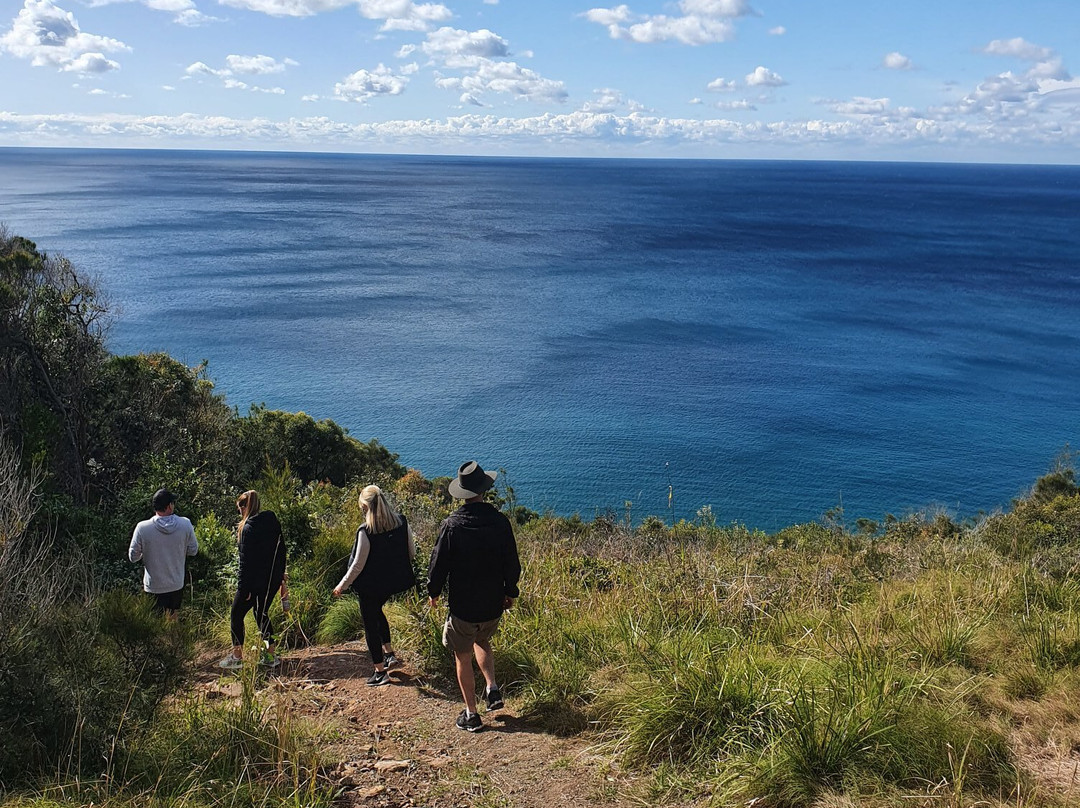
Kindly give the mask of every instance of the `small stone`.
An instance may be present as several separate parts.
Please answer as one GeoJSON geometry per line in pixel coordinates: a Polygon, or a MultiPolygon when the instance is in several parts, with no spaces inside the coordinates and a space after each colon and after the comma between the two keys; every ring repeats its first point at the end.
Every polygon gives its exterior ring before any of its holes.
{"type": "Polygon", "coordinates": [[[409,760],[384,760],[377,761],[374,765],[375,770],[380,773],[385,773],[404,770],[408,769],[411,763],[409,760]]]}

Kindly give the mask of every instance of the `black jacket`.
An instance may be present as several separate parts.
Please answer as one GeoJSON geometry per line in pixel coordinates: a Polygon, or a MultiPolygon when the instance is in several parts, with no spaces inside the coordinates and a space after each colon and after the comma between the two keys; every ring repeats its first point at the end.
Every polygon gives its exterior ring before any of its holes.
{"type": "Polygon", "coordinates": [[[282,537],[281,526],[273,511],[262,511],[248,519],[244,525],[239,544],[239,575],[238,588],[239,592],[266,595],[280,587],[286,568],[286,548],[282,537]]]}
{"type": "Polygon", "coordinates": [[[509,520],[492,505],[482,502],[463,504],[442,523],[429,565],[428,592],[430,597],[438,597],[449,581],[449,610],[452,615],[468,622],[485,622],[499,617],[503,610],[504,597],[519,597],[518,585],[521,569],[515,538],[509,520]]]}

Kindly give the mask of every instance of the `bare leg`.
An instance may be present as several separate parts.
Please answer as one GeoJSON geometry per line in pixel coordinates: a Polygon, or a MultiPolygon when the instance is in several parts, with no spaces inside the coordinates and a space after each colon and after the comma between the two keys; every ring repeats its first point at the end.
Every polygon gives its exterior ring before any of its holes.
{"type": "Polygon", "coordinates": [[[476,713],[475,679],[472,664],[472,653],[470,649],[462,652],[455,651],[455,661],[457,677],[467,710],[471,713],[476,713]]]}
{"type": "Polygon", "coordinates": [[[496,684],[494,665],[494,659],[491,645],[489,640],[485,640],[474,643],[474,650],[477,662],[484,677],[488,690],[494,688],[496,684]]]}

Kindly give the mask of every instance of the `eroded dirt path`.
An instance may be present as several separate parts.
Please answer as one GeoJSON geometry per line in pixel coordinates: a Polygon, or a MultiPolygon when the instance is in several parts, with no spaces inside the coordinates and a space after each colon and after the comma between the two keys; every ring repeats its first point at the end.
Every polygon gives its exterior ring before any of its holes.
{"type": "MultiPolygon", "coordinates": [[[[378,808],[455,808],[459,806],[501,808],[552,808],[599,805],[621,808],[642,804],[626,795],[640,792],[638,784],[580,738],[556,738],[518,714],[510,697],[504,710],[481,714],[486,727],[480,732],[468,734],[453,724],[462,707],[460,693],[441,690],[419,677],[407,657],[402,667],[391,671],[391,685],[373,688],[364,683],[373,670],[362,641],[290,651],[280,669],[258,681],[295,714],[315,723],[326,732],[324,758],[338,762],[328,771],[328,779],[341,793],[338,805],[378,808]]],[[[216,659],[206,656],[198,665],[196,686],[209,698],[237,698],[241,688],[238,677],[216,668],[216,659]]]]}

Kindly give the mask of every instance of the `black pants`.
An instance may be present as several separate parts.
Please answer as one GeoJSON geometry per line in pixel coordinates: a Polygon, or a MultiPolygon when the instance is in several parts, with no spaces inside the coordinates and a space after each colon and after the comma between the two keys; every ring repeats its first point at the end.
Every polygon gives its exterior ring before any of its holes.
{"type": "Polygon", "coordinates": [[[266,591],[256,592],[246,592],[238,591],[232,604],[230,616],[230,624],[233,646],[240,646],[244,644],[245,630],[244,622],[247,612],[253,608],[257,625],[265,641],[271,645],[274,641],[273,628],[268,612],[280,585],[279,581],[276,585],[271,585],[266,591]]]}
{"type": "Polygon", "coordinates": [[[375,597],[360,594],[359,598],[361,614],[363,620],[366,639],[370,655],[374,665],[382,664],[384,660],[382,645],[391,643],[389,625],[383,611],[383,607],[388,600],[389,596],[375,597]]]}

